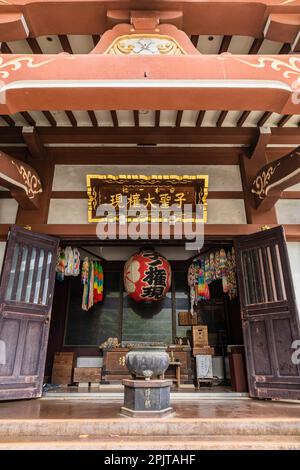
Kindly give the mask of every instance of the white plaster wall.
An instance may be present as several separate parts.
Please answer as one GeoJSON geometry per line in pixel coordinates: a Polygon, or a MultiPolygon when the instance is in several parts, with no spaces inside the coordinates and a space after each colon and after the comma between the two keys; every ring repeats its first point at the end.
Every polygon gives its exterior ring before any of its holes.
{"type": "MultiPolygon", "coordinates": [[[[117,261],[126,260],[140,249],[140,242],[137,243],[137,246],[121,246],[115,247],[109,246],[105,246],[105,242],[103,242],[103,246],[91,246],[87,247],[87,249],[106,260],[113,261],[111,260],[117,261]]],[[[165,256],[169,260],[185,260],[197,255],[198,252],[194,250],[186,250],[184,246],[173,247],[171,246],[157,246],[156,247],[154,243],[153,248],[158,251],[161,255],[165,256]]],[[[83,251],[85,250],[80,250],[81,254],[81,257],[87,256],[89,255],[83,251]]]]}
{"type": "Polygon", "coordinates": [[[188,165],[190,166],[177,165],[173,166],[165,165],[157,166],[159,165],[139,166],[133,165],[121,166],[116,165],[112,166],[108,165],[56,165],[53,183],[53,191],[86,191],[86,175],[89,174],[143,174],[147,175],[156,174],[180,174],[178,175],[188,174],[192,175],[201,174],[209,174],[209,191],[242,191],[242,186],[239,165],[188,165]]]}
{"type": "MultiPolygon", "coordinates": [[[[50,224],[84,224],[88,222],[87,217],[88,207],[88,203],[87,199],[52,199],[50,203],[48,222],[50,224]]],[[[246,219],[244,201],[236,199],[208,199],[208,216],[207,223],[212,224],[246,224],[246,219]]]]}
{"type": "Polygon", "coordinates": [[[4,255],[6,244],[6,242],[0,242],[0,274],[1,272],[3,263],[4,255]]]}
{"type": "Polygon", "coordinates": [[[88,223],[88,199],[52,199],[50,203],[48,218],[48,224],[84,224],[88,223]]]}
{"type": "Polygon", "coordinates": [[[285,190],[288,191],[300,191],[300,183],[296,184],[295,185],[290,187],[285,190]]]}
{"type": "Polygon", "coordinates": [[[279,224],[300,224],[300,200],[286,199],[280,199],[276,204],[277,218],[279,224]]]}
{"type": "Polygon", "coordinates": [[[207,209],[208,213],[207,224],[246,224],[246,215],[245,211],[244,200],[234,199],[208,199],[207,209]]]}
{"type": "Polygon", "coordinates": [[[300,242],[288,242],[287,244],[290,261],[292,273],[294,284],[294,286],[296,297],[298,308],[298,313],[300,317],[300,242]]]}
{"type": "Polygon", "coordinates": [[[18,207],[18,203],[13,199],[0,199],[0,223],[3,224],[10,224],[15,223],[18,207]]]}

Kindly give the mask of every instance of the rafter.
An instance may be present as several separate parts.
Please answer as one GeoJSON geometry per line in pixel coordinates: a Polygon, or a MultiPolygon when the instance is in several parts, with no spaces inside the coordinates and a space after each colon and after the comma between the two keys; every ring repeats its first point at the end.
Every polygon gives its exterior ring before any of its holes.
{"type": "Polygon", "coordinates": [[[115,110],[112,110],[110,111],[113,124],[114,127],[118,127],[119,123],[118,124],[118,119],[117,114],[115,110]]]}
{"type": "Polygon", "coordinates": [[[65,113],[67,116],[72,126],[73,127],[77,127],[77,121],[72,111],[68,110],[66,110],[65,113]]]}
{"type": "Polygon", "coordinates": [[[225,35],[222,40],[221,45],[219,49],[219,54],[226,52],[227,52],[231,42],[232,36],[229,35],[225,35]]]}
{"type": "Polygon", "coordinates": [[[279,52],[279,54],[289,54],[291,51],[291,44],[287,43],[284,43],[279,52]]]}
{"type": "Polygon", "coordinates": [[[265,38],[255,38],[253,41],[249,51],[248,54],[257,54],[259,50],[263,43],[264,39],[265,38]]]}
{"type": "Polygon", "coordinates": [[[29,126],[35,126],[36,124],[35,120],[34,120],[28,112],[22,112],[20,113],[26,122],[29,126]]]}
{"type": "Polygon", "coordinates": [[[51,126],[56,127],[57,125],[57,123],[55,119],[50,111],[42,111],[43,114],[50,124],[51,126]]]}
{"type": "Polygon", "coordinates": [[[279,127],[283,127],[292,117],[292,115],[285,115],[278,121],[277,126],[279,127]]]}
{"type": "Polygon", "coordinates": [[[98,127],[98,122],[94,111],[90,110],[88,112],[87,110],[90,119],[93,126],[94,127],[98,127]]]}
{"type": "Polygon", "coordinates": [[[12,54],[12,52],[10,48],[6,42],[2,42],[1,45],[1,53],[6,54],[12,54]]]}
{"type": "Polygon", "coordinates": [[[99,41],[101,36],[99,35],[93,34],[92,37],[94,46],[96,47],[96,45],[97,45],[99,41]]]}
{"type": "Polygon", "coordinates": [[[157,110],[155,112],[155,126],[157,129],[160,125],[160,112],[161,111],[157,110]]]}
{"type": "Polygon", "coordinates": [[[30,47],[32,50],[34,54],[43,54],[43,52],[38,42],[35,38],[31,37],[29,37],[28,39],[27,37],[27,42],[30,47]]]}
{"type": "Polygon", "coordinates": [[[192,35],[191,37],[191,41],[195,48],[197,48],[198,41],[199,39],[199,35],[192,35]]]}
{"type": "Polygon", "coordinates": [[[270,117],[273,113],[271,112],[265,112],[260,119],[257,124],[257,127],[261,127],[264,126],[265,123],[270,117]]]}
{"type": "Polygon", "coordinates": [[[67,35],[58,35],[59,40],[62,48],[64,52],[66,52],[70,54],[73,54],[73,50],[72,49],[69,41],[67,35]]]}
{"type": "Polygon", "coordinates": [[[216,123],[217,128],[218,127],[221,127],[228,113],[228,111],[221,111],[221,112],[216,123]]]}
{"type": "Polygon", "coordinates": [[[183,110],[181,110],[177,111],[175,126],[176,128],[177,126],[177,128],[181,126],[181,122],[183,114],[183,110]]]}
{"type": "Polygon", "coordinates": [[[237,127],[242,127],[244,123],[247,119],[251,112],[252,111],[244,111],[239,118],[237,122],[237,127]]]}
{"type": "Polygon", "coordinates": [[[14,120],[8,115],[1,115],[1,117],[8,125],[12,127],[16,126],[16,124],[14,120]]]}
{"type": "Polygon", "coordinates": [[[139,127],[139,111],[137,110],[135,110],[133,111],[134,115],[134,121],[135,127],[139,127]]]}
{"type": "Polygon", "coordinates": [[[199,111],[196,122],[196,127],[201,127],[205,114],[205,111],[201,110],[203,111],[199,111]]]}

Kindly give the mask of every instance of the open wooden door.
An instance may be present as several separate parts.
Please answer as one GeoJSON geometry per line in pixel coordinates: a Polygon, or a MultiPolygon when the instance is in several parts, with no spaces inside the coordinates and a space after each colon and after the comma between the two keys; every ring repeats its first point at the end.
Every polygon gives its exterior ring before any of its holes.
{"type": "Polygon", "coordinates": [[[4,400],[41,397],[48,338],[50,317],[54,287],[57,256],[58,240],[14,226],[10,230],[2,273],[0,289],[0,400],[4,400]]]}
{"type": "Polygon", "coordinates": [[[283,226],[249,235],[236,238],[237,266],[243,327],[250,396],[259,398],[300,399],[300,364],[293,364],[292,355],[295,351],[292,347],[293,340],[300,340],[299,320],[293,284],[283,226]]]}

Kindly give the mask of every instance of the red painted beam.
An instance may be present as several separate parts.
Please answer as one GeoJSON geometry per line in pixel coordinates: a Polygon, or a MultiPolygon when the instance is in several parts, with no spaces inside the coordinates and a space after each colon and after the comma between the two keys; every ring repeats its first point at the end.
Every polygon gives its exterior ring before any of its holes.
{"type": "Polygon", "coordinates": [[[91,102],[98,109],[156,109],[197,109],[206,110],[213,109],[225,111],[232,110],[263,110],[267,113],[274,112],[282,114],[300,114],[300,106],[294,98],[296,93],[292,88],[296,77],[292,74],[285,74],[293,65],[294,55],[280,56],[281,66],[275,67],[278,56],[252,56],[224,55],[221,61],[217,55],[171,56],[167,57],[153,56],[150,61],[147,56],[125,57],[102,55],[34,55],[25,57],[12,54],[9,59],[2,55],[3,62],[1,70],[8,75],[2,78],[4,84],[0,90],[5,91],[6,100],[4,104],[0,104],[0,114],[11,114],[32,109],[39,110],[50,110],[65,109],[69,110],[90,109],[91,102]],[[12,59],[20,66],[12,69],[9,65],[12,59]],[[148,74],[145,78],[145,68],[148,74]]]}

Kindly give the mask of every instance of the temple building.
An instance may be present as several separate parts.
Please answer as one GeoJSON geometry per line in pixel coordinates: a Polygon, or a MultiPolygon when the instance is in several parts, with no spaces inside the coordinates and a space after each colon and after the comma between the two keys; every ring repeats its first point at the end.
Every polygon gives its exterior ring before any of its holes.
{"type": "Polygon", "coordinates": [[[212,448],[206,435],[217,435],[216,448],[299,448],[300,375],[300,0],[148,0],[13,0],[0,2],[0,267],[2,271],[0,287],[0,449],[15,446],[22,448],[68,448],[64,436],[72,443],[69,448],[162,448],[175,449],[189,436],[188,449],[212,448]],[[166,369],[156,373],[153,363],[132,375],[127,354],[144,348],[148,355],[160,348],[169,356],[166,369]],[[147,380],[170,388],[171,406],[157,404],[147,380]],[[124,389],[141,379],[143,403],[123,400],[124,389]],[[174,412],[182,427],[173,429],[172,443],[160,423],[175,427],[174,412]],[[214,418],[222,418],[223,425],[216,431],[214,418]],[[244,431],[239,430],[236,418],[244,419],[244,431]],[[77,435],[94,436],[91,441],[80,440],[77,435]],[[159,422],[164,407],[170,413],[159,422]],[[136,427],[130,438],[130,424],[134,421],[136,427]]]}

